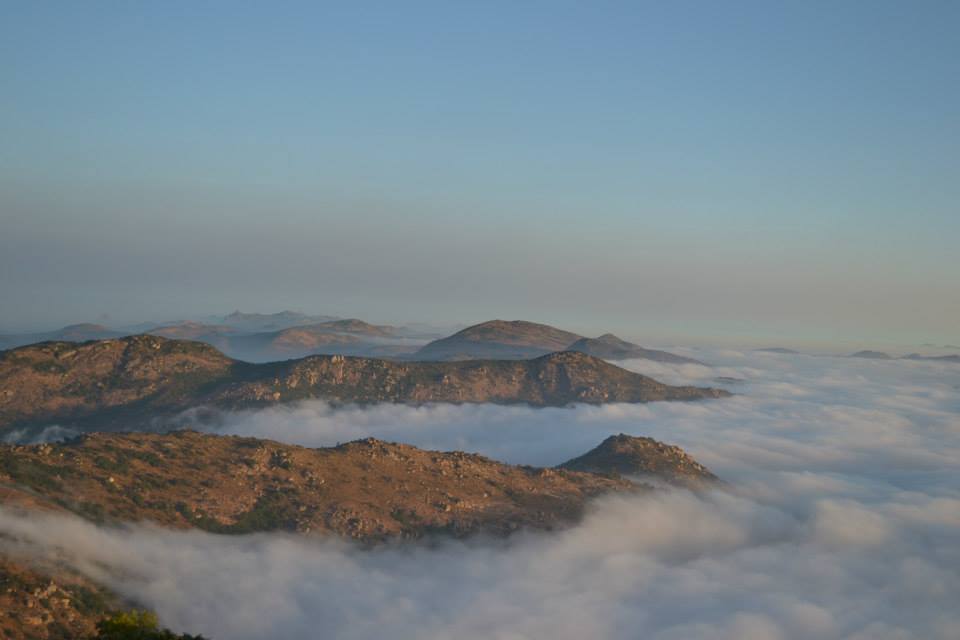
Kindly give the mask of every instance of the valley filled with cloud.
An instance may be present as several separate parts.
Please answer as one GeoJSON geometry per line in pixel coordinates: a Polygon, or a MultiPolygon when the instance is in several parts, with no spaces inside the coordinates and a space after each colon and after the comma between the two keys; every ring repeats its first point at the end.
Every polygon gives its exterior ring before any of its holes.
{"type": "Polygon", "coordinates": [[[0,551],[19,557],[56,557],[159,614],[165,625],[218,638],[379,638],[566,638],[741,639],[952,639],[960,636],[956,596],[960,591],[960,368],[951,363],[865,360],[727,350],[690,350],[687,354],[714,365],[670,365],[638,360],[620,364],[668,383],[724,386],[736,395],[719,400],[541,409],[487,405],[379,406],[334,408],[320,401],[228,415],[212,430],[311,446],[327,446],[367,436],[429,448],[476,452],[511,463],[550,466],[583,453],[613,433],[643,435],[681,446],[725,481],[723,489],[698,495],[680,489],[596,500],[582,523],[565,531],[364,549],[339,541],[274,534],[235,536],[170,531],[144,525],[112,529],[77,520],[0,511],[0,551]]]}

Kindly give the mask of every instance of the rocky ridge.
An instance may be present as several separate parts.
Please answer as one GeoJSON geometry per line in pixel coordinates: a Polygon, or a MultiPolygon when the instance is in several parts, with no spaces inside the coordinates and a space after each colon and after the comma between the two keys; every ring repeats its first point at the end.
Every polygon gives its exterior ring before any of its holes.
{"type": "Polygon", "coordinates": [[[0,431],[55,424],[89,430],[161,428],[177,414],[191,408],[244,409],[309,399],[322,399],[334,403],[524,403],[534,406],[563,406],[573,403],[637,402],[718,398],[730,394],[718,389],[667,385],[578,352],[560,352],[524,361],[400,362],[345,356],[315,356],[281,362],[254,364],[233,360],[207,344],[143,335],[81,344],[61,342],[43,343],[0,352],[0,431]]]}
{"type": "MultiPolygon", "coordinates": [[[[331,534],[368,543],[444,534],[459,537],[479,533],[503,535],[521,528],[548,530],[568,525],[579,519],[587,500],[603,493],[646,490],[628,480],[582,471],[506,465],[473,453],[429,451],[370,438],[327,448],[312,449],[265,440],[181,431],[164,434],[134,433],[92,433],[64,443],[23,446],[0,445],[0,480],[3,506],[71,512],[96,522],[149,521],[174,528],[197,528],[223,533],[283,530],[302,533],[331,534]]],[[[657,473],[670,465],[664,461],[657,473]]]]}
{"type": "MultiPolygon", "coordinates": [[[[93,433],[62,443],[25,446],[0,445],[0,506],[5,511],[73,514],[102,525],[145,521],[177,529],[198,529],[221,534],[284,531],[308,535],[334,535],[368,546],[391,542],[477,535],[505,536],[519,530],[548,531],[577,523],[590,500],[608,494],[642,494],[654,488],[615,475],[623,468],[618,457],[596,456],[596,451],[642,451],[647,476],[669,481],[695,472],[712,479],[712,475],[675,447],[623,435],[612,437],[584,457],[601,474],[562,468],[538,468],[503,464],[473,453],[430,451],[369,438],[327,448],[311,449],[264,440],[183,431],[165,434],[127,433],[93,433]]],[[[106,615],[133,606],[55,560],[26,561],[0,537],[0,633],[4,638],[49,640],[92,637],[96,623],[106,615]]]]}

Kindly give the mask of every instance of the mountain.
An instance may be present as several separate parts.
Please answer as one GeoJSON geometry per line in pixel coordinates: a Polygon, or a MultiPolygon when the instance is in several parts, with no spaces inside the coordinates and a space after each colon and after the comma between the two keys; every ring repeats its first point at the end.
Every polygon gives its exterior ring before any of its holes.
{"type": "Polygon", "coordinates": [[[429,343],[417,351],[413,357],[418,360],[434,360],[438,361],[480,359],[525,359],[563,350],[582,337],[547,325],[524,321],[514,321],[492,320],[466,328],[450,336],[429,343]]]}
{"type": "Polygon", "coordinates": [[[924,360],[950,362],[960,362],[960,355],[955,354],[934,356],[925,356],[913,353],[903,357],[903,359],[916,360],[924,360]]]}
{"type": "Polygon", "coordinates": [[[787,348],[779,347],[772,347],[770,348],[759,348],[754,350],[757,352],[761,352],[781,354],[795,355],[801,352],[787,348]]]}
{"type": "Polygon", "coordinates": [[[647,349],[620,339],[609,333],[594,339],[588,338],[547,325],[523,321],[493,320],[466,328],[450,336],[428,343],[413,354],[409,359],[427,361],[448,361],[478,359],[527,359],[558,351],[577,351],[605,359],[643,358],[661,362],[702,364],[695,360],[661,351],[647,349]]]}
{"type": "Polygon", "coordinates": [[[221,340],[238,334],[239,330],[232,326],[221,324],[211,324],[189,321],[184,321],[153,328],[143,332],[168,338],[196,340],[207,342],[214,340],[221,340]]]}
{"type": "MultiPolygon", "coordinates": [[[[282,531],[306,535],[331,535],[355,541],[366,548],[385,542],[485,534],[501,537],[523,530],[554,531],[578,522],[591,498],[613,493],[632,494],[653,491],[653,487],[617,477],[561,468],[550,469],[508,465],[472,453],[431,451],[369,438],[327,448],[312,449],[259,439],[180,431],[169,433],[94,433],[62,443],[25,446],[0,445],[0,505],[11,513],[72,514],[99,524],[115,525],[142,522],[178,529],[197,529],[223,534],[282,531]]],[[[107,615],[135,606],[73,571],[51,554],[49,559],[22,561],[13,545],[0,554],[0,636],[14,640],[92,637],[97,622],[107,615]]],[[[648,476],[672,481],[679,465],[692,468],[695,463],[674,447],[660,445],[644,456],[648,476]]]]}
{"type": "Polygon", "coordinates": [[[338,353],[345,348],[354,348],[368,343],[363,336],[315,329],[310,326],[290,328],[275,332],[256,333],[231,339],[223,350],[239,358],[260,361],[267,359],[285,359],[317,353],[338,353]]]}
{"type": "Polygon", "coordinates": [[[338,320],[336,316],[310,315],[292,311],[284,311],[272,314],[246,313],[235,311],[223,318],[222,323],[229,326],[245,331],[274,331],[296,326],[314,324],[338,320]]]}
{"type": "Polygon", "coordinates": [[[867,350],[863,350],[852,354],[849,357],[870,359],[887,360],[893,359],[893,357],[886,353],[882,352],[867,350]]]}
{"type": "Polygon", "coordinates": [[[192,322],[182,322],[155,328],[145,332],[170,338],[197,340],[212,345],[232,357],[260,362],[301,357],[317,353],[345,355],[382,356],[409,353],[417,348],[407,340],[401,338],[393,326],[373,325],[357,319],[343,319],[292,327],[276,331],[249,333],[237,327],[224,324],[215,325],[192,322]]]}
{"type": "Polygon", "coordinates": [[[208,344],[143,335],[81,344],[63,342],[43,343],[0,352],[0,430],[54,424],[97,430],[160,427],[178,413],[193,407],[240,409],[315,398],[337,403],[524,403],[535,406],[564,406],[571,403],[642,402],[726,397],[730,393],[717,389],[668,385],[578,352],[560,352],[529,360],[442,362],[398,362],[346,356],[314,356],[281,362],[254,364],[233,360],[208,344]]]}
{"type": "Polygon", "coordinates": [[[625,434],[619,434],[608,438],[595,448],[583,455],[563,463],[560,467],[564,469],[602,474],[648,477],[665,481],[670,484],[692,488],[706,488],[718,481],[717,477],[678,447],[665,444],[650,438],[629,436],[625,434]]]}
{"type": "MultiPolygon", "coordinates": [[[[960,362],[960,355],[955,354],[932,356],[927,356],[916,353],[911,353],[898,359],[931,361],[950,362],[960,362]]],[[[896,358],[886,353],[866,350],[852,354],[848,357],[854,357],[885,360],[891,360],[896,358]]]]}
{"type": "Polygon", "coordinates": [[[419,538],[440,533],[461,537],[482,532],[503,535],[518,529],[554,529],[577,521],[588,498],[611,491],[636,491],[639,487],[625,480],[588,473],[507,465],[472,453],[428,451],[369,438],[328,448],[312,449],[265,440],[179,431],[166,434],[130,433],[119,434],[93,433],[63,444],[31,446],[0,446],[0,483],[17,488],[4,498],[7,506],[25,500],[101,522],[115,523],[147,521],[174,528],[198,528],[226,534],[278,530],[317,534],[331,534],[370,543],[396,538],[419,538]]]}
{"type": "Polygon", "coordinates": [[[623,340],[612,334],[608,333],[596,338],[582,338],[574,342],[567,347],[568,350],[581,352],[607,360],[644,359],[667,363],[682,364],[704,364],[694,359],[658,350],[647,349],[623,340]]]}
{"type": "MultiPolygon", "coordinates": [[[[233,338],[224,346],[224,350],[239,357],[256,360],[298,357],[319,353],[346,355],[366,355],[377,350],[395,336],[395,329],[389,326],[373,325],[357,319],[346,319],[293,327],[278,331],[257,333],[233,338]]],[[[412,351],[408,345],[405,350],[412,351]]]]}
{"type": "Polygon", "coordinates": [[[344,319],[338,320],[330,321],[301,328],[309,328],[331,332],[338,332],[375,337],[387,338],[392,337],[396,334],[396,328],[386,325],[374,325],[358,319],[344,319]]]}
{"type": "Polygon", "coordinates": [[[103,339],[117,336],[121,333],[99,324],[87,323],[81,323],[79,324],[69,325],[49,334],[49,340],[77,341],[81,341],[103,339]]]}
{"type": "Polygon", "coordinates": [[[0,347],[9,348],[46,341],[64,341],[79,342],[112,338],[123,336],[123,332],[113,330],[103,325],[90,323],[80,323],[66,326],[58,330],[40,333],[11,334],[0,336],[0,347]]]}

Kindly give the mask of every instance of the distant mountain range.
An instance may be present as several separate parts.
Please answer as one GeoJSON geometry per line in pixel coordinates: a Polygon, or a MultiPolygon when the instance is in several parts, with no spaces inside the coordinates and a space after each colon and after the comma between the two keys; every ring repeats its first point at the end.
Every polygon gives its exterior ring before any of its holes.
{"type": "Polygon", "coordinates": [[[932,356],[925,356],[915,353],[903,356],[903,359],[916,360],[927,360],[951,362],[960,362],[960,355],[955,354],[932,356]]]}
{"type": "Polygon", "coordinates": [[[312,315],[291,311],[284,311],[271,314],[234,312],[223,317],[222,323],[240,330],[250,332],[277,331],[296,326],[316,324],[339,320],[337,316],[312,315]]]}
{"type": "Polygon", "coordinates": [[[86,323],[65,326],[57,331],[0,335],[0,348],[7,348],[47,341],[65,341],[78,342],[111,338],[127,335],[125,332],[114,330],[100,324],[86,323]]]}
{"type": "Polygon", "coordinates": [[[401,362],[345,356],[314,356],[281,362],[254,364],[233,360],[206,343],[142,335],[87,343],[47,342],[0,352],[0,432],[19,427],[51,424],[101,430],[159,427],[184,410],[196,407],[240,409],[315,398],[335,403],[523,403],[535,406],[562,406],[572,403],[640,402],[659,400],[687,400],[724,397],[730,393],[718,389],[667,385],[583,353],[559,352],[529,360],[475,360],[460,362],[401,362]]]}
{"type": "Polygon", "coordinates": [[[869,350],[863,350],[852,354],[848,357],[871,359],[886,360],[893,359],[893,357],[887,353],[869,350]]]}
{"type": "Polygon", "coordinates": [[[466,328],[448,337],[433,341],[416,351],[409,359],[432,361],[449,361],[479,359],[527,359],[562,350],[578,351],[604,359],[619,359],[640,358],[669,363],[689,363],[702,364],[695,360],[661,351],[647,349],[620,339],[609,333],[593,339],[547,325],[524,321],[492,320],[466,328]]]}
{"type": "Polygon", "coordinates": [[[436,337],[436,328],[416,324],[403,327],[370,324],[361,320],[315,316],[289,311],[272,314],[244,313],[238,311],[211,322],[186,321],[138,325],[128,330],[113,329],[97,324],[80,324],[49,332],[0,336],[0,350],[47,341],[79,342],[142,334],[201,341],[213,346],[234,358],[257,362],[303,357],[315,354],[344,355],[408,360],[445,361],[476,359],[528,359],[563,350],[578,351],[608,360],[645,359],[668,363],[701,363],[696,360],[662,351],[644,348],[608,333],[596,338],[589,338],[547,325],[523,321],[490,321],[469,327],[450,336],[424,344],[424,340],[436,337]]]}
{"type": "Polygon", "coordinates": [[[436,337],[436,329],[431,335],[429,327],[416,325],[410,328],[373,325],[357,319],[342,319],[329,316],[311,316],[297,312],[286,311],[274,314],[262,314],[234,312],[216,322],[183,321],[162,323],[145,323],[123,330],[88,323],[73,325],[51,332],[0,335],[0,349],[10,348],[47,341],[63,341],[80,342],[142,334],[206,342],[233,357],[253,361],[265,361],[301,357],[317,353],[381,357],[390,357],[411,354],[424,343],[425,338],[436,337]]]}
{"type": "Polygon", "coordinates": [[[948,362],[960,362],[960,355],[954,354],[947,355],[929,356],[913,353],[897,358],[887,353],[868,350],[864,350],[852,354],[847,357],[883,360],[892,360],[896,359],[937,361],[948,362]]]}
{"type": "MultiPolygon", "coordinates": [[[[637,345],[609,333],[593,338],[534,322],[493,320],[471,326],[445,337],[437,338],[439,328],[424,324],[412,324],[404,326],[376,325],[357,319],[348,319],[289,311],[267,314],[236,311],[221,317],[211,317],[202,322],[188,321],[149,323],[118,329],[94,323],[73,324],[54,331],[0,335],[0,350],[49,341],[83,342],[143,334],[205,342],[232,358],[252,362],[266,362],[317,355],[341,355],[405,361],[518,360],[529,359],[560,351],[575,351],[611,361],[642,359],[671,364],[705,364],[695,359],[637,345]]],[[[960,354],[926,355],[912,353],[898,359],[960,362],[960,354]]],[[[862,350],[848,356],[862,359],[891,360],[899,358],[880,351],[862,350]]],[[[754,349],[758,353],[797,355],[798,351],[781,346],[754,349]]]]}
{"type": "Polygon", "coordinates": [[[416,346],[404,339],[399,329],[390,326],[374,325],[355,319],[341,319],[306,325],[299,325],[275,331],[250,333],[244,333],[229,325],[201,325],[194,323],[183,323],[154,329],[147,332],[152,335],[198,340],[213,345],[233,357],[254,361],[264,361],[300,357],[320,353],[339,355],[384,356],[411,352],[416,346]]]}

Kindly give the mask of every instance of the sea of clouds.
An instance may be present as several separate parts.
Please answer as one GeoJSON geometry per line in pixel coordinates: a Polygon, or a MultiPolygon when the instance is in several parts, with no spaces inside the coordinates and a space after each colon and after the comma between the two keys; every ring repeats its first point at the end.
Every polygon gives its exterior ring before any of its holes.
{"type": "Polygon", "coordinates": [[[614,432],[647,435],[682,446],[729,483],[729,490],[699,496],[679,490],[638,497],[611,497],[596,501],[583,523],[562,533],[518,535],[507,541],[476,540],[429,547],[390,547],[368,552],[341,542],[272,534],[237,537],[136,527],[106,530],[79,520],[0,513],[1,550],[23,556],[56,554],[97,580],[157,611],[166,626],[216,638],[647,638],[654,639],[953,639],[960,637],[960,365],[920,361],[882,361],[702,349],[687,353],[714,366],[668,365],[636,360],[621,364],[667,382],[724,386],[738,395],[704,402],[538,409],[484,405],[333,409],[319,402],[230,415],[217,431],[265,437],[315,447],[370,436],[433,448],[475,451],[513,463],[553,465],[584,452],[614,432]]]}

